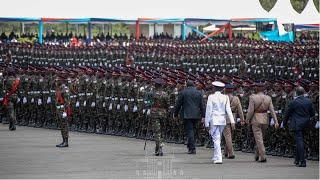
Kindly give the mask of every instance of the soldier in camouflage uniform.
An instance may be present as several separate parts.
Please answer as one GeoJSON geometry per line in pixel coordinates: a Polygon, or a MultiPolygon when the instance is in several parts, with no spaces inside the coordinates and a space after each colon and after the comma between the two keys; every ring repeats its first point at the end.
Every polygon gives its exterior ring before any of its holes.
{"type": "Polygon", "coordinates": [[[312,119],[312,124],[311,122],[312,127],[309,128],[311,128],[309,132],[308,130],[307,142],[308,150],[307,159],[310,160],[319,160],[319,115],[319,83],[318,81],[314,81],[309,84],[309,91],[308,93],[309,97],[315,108],[315,115],[312,119]]]}
{"type": "Polygon", "coordinates": [[[15,108],[17,100],[18,99],[17,94],[16,94],[20,84],[20,78],[18,77],[13,76],[13,72],[11,71],[12,70],[8,71],[8,76],[6,84],[6,93],[3,98],[3,102],[2,103],[5,109],[6,113],[7,116],[6,116],[9,121],[9,130],[12,131],[16,130],[16,125],[15,127],[16,121],[16,110],[15,108]]]}
{"type": "Polygon", "coordinates": [[[152,124],[154,128],[154,137],[156,146],[155,149],[155,155],[158,156],[163,156],[163,143],[161,131],[161,125],[166,117],[167,117],[168,107],[168,100],[169,96],[167,92],[163,91],[161,87],[166,83],[163,79],[158,78],[154,80],[154,87],[155,89],[151,92],[150,96],[151,106],[151,116],[152,124]]]}
{"type": "MultiPolygon", "coordinates": [[[[232,111],[234,118],[235,118],[237,123],[240,122],[241,126],[245,124],[245,120],[244,117],[241,103],[239,98],[233,94],[233,91],[235,87],[233,84],[227,84],[225,87],[226,94],[228,95],[230,102],[231,111],[232,111]]],[[[233,159],[235,158],[232,141],[232,136],[234,133],[232,132],[230,120],[227,117],[227,123],[225,128],[224,129],[223,133],[225,140],[226,144],[225,145],[225,157],[227,157],[229,159],[233,159]]]]}
{"type": "Polygon", "coordinates": [[[61,148],[65,147],[68,147],[68,139],[69,135],[68,126],[67,107],[69,104],[69,99],[70,95],[69,88],[66,86],[67,85],[62,83],[62,79],[56,79],[56,87],[55,91],[56,95],[55,103],[56,107],[56,115],[58,123],[61,129],[61,133],[63,140],[64,141],[60,144],[59,144],[55,146],[61,148]]]}
{"type": "MultiPolygon", "coordinates": [[[[275,82],[270,88],[268,93],[267,94],[271,97],[273,104],[274,102],[274,107],[276,115],[279,117],[279,121],[281,121],[282,117],[282,104],[283,104],[285,99],[281,97],[285,94],[285,93],[280,82],[275,82]]],[[[266,154],[268,155],[272,155],[272,154],[276,155],[276,150],[279,145],[278,145],[281,140],[278,133],[275,131],[280,131],[279,129],[277,130],[272,126],[271,125],[266,133],[266,137],[270,137],[266,139],[266,154]]],[[[275,123],[274,122],[271,118],[270,123],[271,124],[275,123]]]]}
{"type": "MultiPolygon", "coordinates": [[[[248,111],[247,110],[249,105],[249,98],[252,93],[252,82],[248,81],[245,81],[243,85],[242,84],[243,88],[240,93],[240,97],[241,103],[243,106],[243,111],[244,113],[248,111]]],[[[248,126],[243,128],[245,128],[245,136],[243,140],[243,145],[242,152],[249,152],[253,153],[254,148],[254,144],[253,133],[251,128],[249,122],[247,122],[245,123],[249,125],[248,126]]]]}

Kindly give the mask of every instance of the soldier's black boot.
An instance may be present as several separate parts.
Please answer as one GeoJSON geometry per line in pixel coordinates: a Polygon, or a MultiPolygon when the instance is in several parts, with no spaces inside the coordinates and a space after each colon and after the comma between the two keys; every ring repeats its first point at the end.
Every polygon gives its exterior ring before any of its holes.
{"type": "Polygon", "coordinates": [[[159,156],[163,156],[163,152],[162,147],[159,147],[159,156]]]}
{"type": "Polygon", "coordinates": [[[158,146],[156,146],[155,151],[155,156],[163,156],[163,154],[162,147],[158,146]]]}
{"type": "Polygon", "coordinates": [[[294,150],[290,149],[288,154],[288,158],[293,158],[294,157],[293,152],[293,151],[294,150]]]}
{"type": "Polygon", "coordinates": [[[240,151],[241,149],[241,148],[237,142],[235,145],[234,151],[235,150],[236,151],[240,151]]]}
{"type": "Polygon", "coordinates": [[[112,130],[110,130],[112,129],[108,127],[107,129],[106,127],[106,130],[105,134],[107,135],[111,135],[112,130]]]}
{"type": "Polygon", "coordinates": [[[81,132],[81,124],[79,124],[81,123],[77,124],[76,129],[75,131],[80,132],[81,132]]]}
{"type": "Polygon", "coordinates": [[[282,148],[279,148],[277,152],[277,156],[280,157],[281,157],[285,154],[282,148]]]}
{"type": "Polygon", "coordinates": [[[175,139],[173,136],[169,138],[168,143],[174,143],[174,139],[175,139]]]}
{"type": "Polygon", "coordinates": [[[65,142],[65,138],[63,138],[63,142],[55,146],[58,147],[62,147],[62,146],[65,142]]]}
{"type": "Polygon", "coordinates": [[[132,138],[136,138],[137,136],[137,135],[136,131],[133,131],[132,136],[132,138]]]}
{"type": "Polygon", "coordinates": [[[314,154],[312,158],[313,161],[319,161],[319,155],[318,154],[314,154]]]}
{"type": "Polygon", "coordinates": [[[312,160],[312,155],[310,149],[308,149],[308,153],[305,154],[307,154],[307,158],[305,159],[309,160],[312,160]]]}
{"type": "Polygon", "coordinates": [[[213,144],[211,140],[210,139],[207,143],[206,148],[213,148],[213,144]]]}
{"type": "Polygon", "coordinates": [[[249,153],[253,153],[254,151],[253,146],[252,148],[251,146],[247,152],[249,153]]]}
{"type": "Polygon", "coordinates": [[[5,117],[2,118],[2,123],[4,124],[8,124],[8,119],[5,117]]]}
{"type": "Polygon", "coordinates": [[[63,138],[63,142],[60,144],[55,146],[60,148],[67,147],[68,147],[68,138],[63,138]]]}
{"type": "Polygon", "coordinates": [[[286,147],[285,152],[283,156],[284,157],[289,157],[289,152],[290,154],[288,147],[287,149],[286,147]]]}
{"type": "Polygon", "coordinates": [[[273,150],[271,155],[274,156],[276,156],[277,155],[278,147],[274,147],[276,148],[273,150]]]}
{"type": "Polygon", "coordinates": [[[10,122],[9,129],[11,131],[17,130],[16,129],[16,127],[14,123],[10,122]]]}
{"type": "Polygon", "coordinates": [[[152,134],[151,133],[148,133],[146,134],[147,140],[152,140],[152,134]]]}
{"type": "Polygon", "coordinates": [[[72,124],[70,128],[70,131],[75,131],[75,124],[72,124]]]}
{"type": "Polygon", "coordinates": [[[245,152],[247,148],[247,146],[248,146],[246,141],[242,143],[244,144],[242,150],[240,151],[245,152]]]}
{"type": "Polygon", "coordinates": [[[155,156],[159,156],[159,146],[156,146],[155,149],[155,156]]]}
{"type": "Polygon", "coordinates": [[[272,147],[271,146],[267,148],[266,151],[266,155],[271,155],[272,153],[272,147]]]}
{"type": "Polygon", "coordinates": [[[12,127],[12,122],[9,122],[9,131],[12,127]]]}
{"type": "Polygon", "coordinates": [[[178,138],[177,142],[175,143],[178,144],[184,144],[185,140],[184,142],[183,138],[178,138]]]}
{"type": "Polygon", "coordinates": [[[196,141],[196,147],[200,147],[201,145],[201,143],[198,138],[196,141]]]}

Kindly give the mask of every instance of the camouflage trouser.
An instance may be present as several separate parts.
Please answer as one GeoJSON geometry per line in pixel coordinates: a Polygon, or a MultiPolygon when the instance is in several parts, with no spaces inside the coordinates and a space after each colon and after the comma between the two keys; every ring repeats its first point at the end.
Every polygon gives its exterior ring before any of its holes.
{"type": "Polygon", "coordinates": [[[162,147],[163,145],[163,141],[161,131],[161,118],[159,117],[155,117],[154,120],[154,137],[156,145],[156,147],[162,147]]]}
{"type": "Polygon", "coordinates": [[[8,117],[10,125],[11,124],[15,124],[16,122],[16,113],[14,108],[14,104],[11,102],[10,102],[7,107],[7,111],[8,115],[7,117],[8,117]]]}
{"type": "Polygon", "coordinates": [[[57,122],[59,125],[61,129],[61,134],[63,138],[68,138],[69,136],[68,123],[68,119],[67,117],[63,117],[63,111],[59,111],[58,109],[57,114],[58,112],[57,121],[59,122],[57,122]]]}
{"type": "Polygon", "coordinates": [[[163,146],[162,132],[161,129],[161,122],[163,122],[167,116],[167,113],[165,109],[157,108],[152,108],[151,111],[151,119],[152,119],[154,124],[153,125],[155,144],[156,142],[156,149],[163,146]]]}

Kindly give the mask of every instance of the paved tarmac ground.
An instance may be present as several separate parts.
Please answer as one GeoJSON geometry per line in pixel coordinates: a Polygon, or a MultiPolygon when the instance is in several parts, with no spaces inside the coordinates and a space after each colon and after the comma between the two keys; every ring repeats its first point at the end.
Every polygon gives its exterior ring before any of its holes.
{"type": "Polygon", "coordinates": [[[137,178],[141,179],[146,178],[223,178],[302,178],[306,179],[308,178],[319,179],[319,162],[311,161],[307,161],[307,168],[298,168],[293,165],[293,159],[276,157],[267,157],[268,162],[263,164],[253,161],[253,154],[247,153],[236,152],[236,159],[232,160],[224,159],[223,165],[215,165],[211,163],[211,158],[212,150],[202,147],[197,149],[197,155],[187,155],[185,145],[165,144],[164,148],[165,154],[163,157],[156,157],[152,155],[154,148],[154,142],[150,141],[147,144],[147,150],[143,151],[144,141],[131,138],[70,132],[70,148],[59,149],[54,146],[61,141],[60,131],[17,126],[17,131],[12,132],[8,131],[8,125],[0,124],[0,178],[26,178],[30,179],[41,178],[137,178]]]}

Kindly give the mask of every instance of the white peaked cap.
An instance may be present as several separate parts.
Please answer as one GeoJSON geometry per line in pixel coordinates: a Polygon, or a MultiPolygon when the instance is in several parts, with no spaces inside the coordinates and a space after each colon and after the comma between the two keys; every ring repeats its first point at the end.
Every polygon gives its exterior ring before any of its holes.
{"type": "Polygon", "coordinates": [[[215,81],[211,83],[213,84],[212,85],[216,87],[223,87],[221,88],[225,87],[225,84],[219,81],[215,81]]]}

